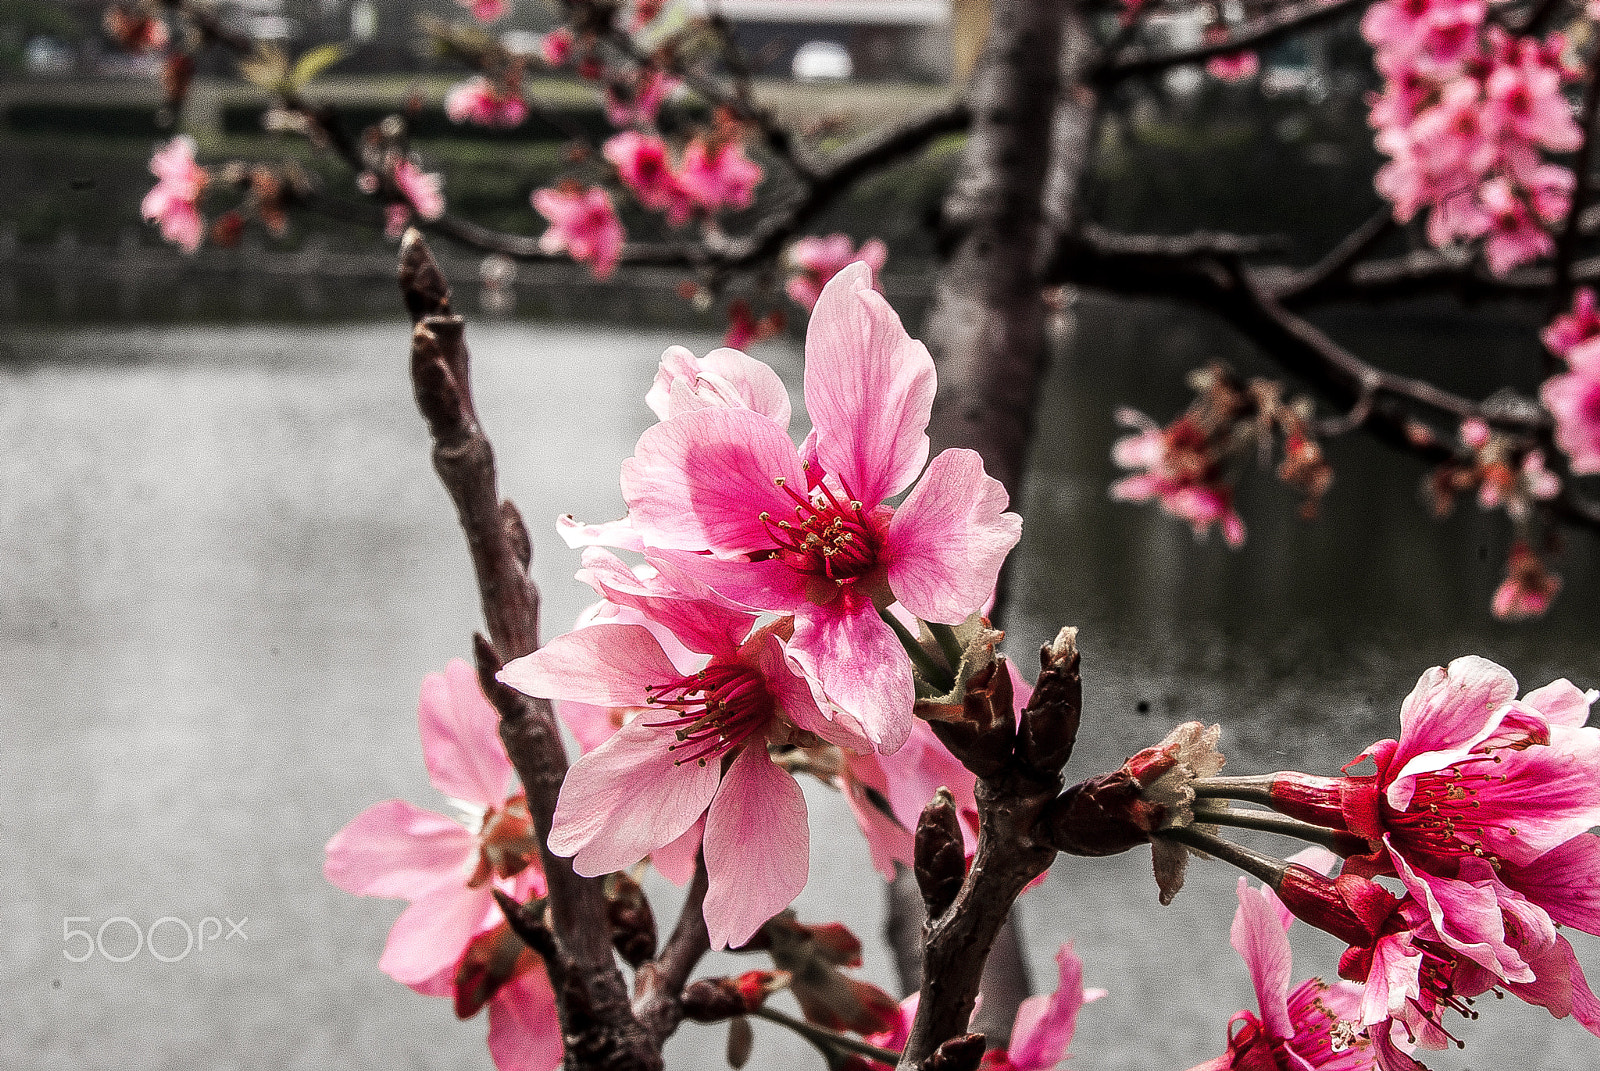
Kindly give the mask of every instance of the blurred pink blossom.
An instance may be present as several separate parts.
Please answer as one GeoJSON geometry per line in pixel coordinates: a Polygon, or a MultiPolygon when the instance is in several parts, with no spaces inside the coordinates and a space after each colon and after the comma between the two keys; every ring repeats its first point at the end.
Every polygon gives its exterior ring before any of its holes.
{"type": "Polygon", "coordinates": [[[452,122],[492,127],[512,128],[522,124],[528,113],[527,104],[521,97],[504,93],[486,78],[478,76],[451,88],[444,101],[445,112],[452,122]]]}
{"type": "Polygon", "coordinates": [[[750,207],[755,187],[763,177],[763,169],[746,156],[742,144],[736,139],[723,140],[714,146],[708,145],[706,139],[697,137],[685,149],[681,172],[683,186],[698,205],[709,213],[715,213],[725,206],[740,209],[750,207]]]}
{"type": "Polygon", "coordinates": [[[190,253],[197,251],[203,237],[204,223],[196,205],[208,180],[207,172],[195,163],[195,141],[186,135],[180,135],[156,149],[148,166],[159,182],[147,193],[141,204],[141,214],[145,219],[159,224],[162,237],[190,253]]]}
{"type": "Polygon", "coordinates": [[[690,193],[685,184],[673,170],[666,146],[659,136],[628,130],[612,136],[603,146],[603,155],[616,169],[619,176],[641,206],[649,210],[664,213],[670,225],[677,226],[687,221],[691,211],[690,193]]]}
{"type": "Polygon", "coordinates": [[[412,161],[401,159],[393,164],[392,177],[395,185],[419,216],[426,220],[436,219],[444,213],[445,201],[442,192],[442,177],[436,173],[425,173],[412,161]]]}
{"type": "Polygon", "coordinates": [[[859,251],[855,250],[849,236],[842,234],[799,239],[789,250],[788,259],[799,272],[789,279],[786,290],[790,298],[808,310],[813,310],[826,284],[847,265],[858,260],[868,264],[875,278],[882,270],[889,254],[882,240],[874,238],[864,242],[859,251]]]}
{"type": "Polygon", "coordinates": [[[540,247],[550,253],[567,252],[575,261],[588,264],[596,279],[608,279],[617,267],[625,236],[609,194],[599,186],[583,190],[572,188],[548,188],[536,190],[531,196],[532,206],[548,219],[551,227],[540,239],[540,247]]]}

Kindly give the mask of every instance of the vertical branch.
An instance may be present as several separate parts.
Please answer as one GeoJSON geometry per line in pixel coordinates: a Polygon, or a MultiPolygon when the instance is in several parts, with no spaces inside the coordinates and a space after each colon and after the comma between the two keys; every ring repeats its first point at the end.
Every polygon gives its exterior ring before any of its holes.
{"type": "Polygon", "coordinates": [[[501,716],[501,736],[525,789],[547,879],[550,920],[558,963],[551,976],[563,979],[558,997],[568,1069],[599,1068],[656,1071],[662,1066],[659,1044],[634,1018],[610,945],[610,926],[601,882],[576,875],[569,860],[551,854],[547,846],[550,823],[568,762],[551,705],[501,686],[493,677],[505,660],[532,652],[538,645],[538,594],[527,570],[532,546],[516,508],[499,498],[492,446],[479,424],[470,394],[469,356],[464,339],[464,321],[450,312],[449,289],[420,234],[411,229],[402,241],[400,284],[413,319],[412,376],[417,403],[433,438],[433,464],[453,501],[469,547],[490,638],[476,637],[475,649],[480,679],[501,716]]]}

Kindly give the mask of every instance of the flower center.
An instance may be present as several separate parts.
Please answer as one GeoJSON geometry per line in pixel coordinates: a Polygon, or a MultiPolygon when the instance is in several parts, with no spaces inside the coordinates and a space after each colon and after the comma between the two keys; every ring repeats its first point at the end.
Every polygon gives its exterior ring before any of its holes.
{"type": "Polygon", "coordinates": [[[478,834],[479,858],[475,872],[468,882],[469,887],[481,888],[497,877],[509,879],[528,867],[538,849],[525,793],[520,793],[500,807],[490,809],[485,815],[478,834]]]}
{"type": "Polygon", "coordinates": [[[720,757],[766,730],[775,714],[775,703],[758,673],[743,664],[713,662],[696,673],[648,689],[647,703],[678,715],[662,721],[648,722],[653,727],[674,729],[677,741],[668,748],[678,753],[674,765],[694,762],[703,767],[711,759],[720,757]]]}
{"type": "Polygon", "coordinates": [[[1499,858],[1486,850],[1482,839],[1487,829],[1496,828],[1513,837],[1518,834],[1514,827],[1482,821],[1476,813],[1483,806],[1477,797],[1486,789],[1491,791],[1507,779],[1492,768],[1502,760],[1498,755],[1470,756],[1442,770],[1417,776],[1411,804],[1406,811],[1395,811],[1385,801],[1382,805],[1385,825],[1423,850],[1446,856],[1459,857],[1470,854],[1487,860],[1498,868],[1499,858]]]}
{"type": "Polygon", "coordinates": [[[783,476],[773,482],[794,501],[793,519],[777,518],[765,510],[759,516],[776,546],[771,555],[800,573],[830,580],[841,586],[857,580],[874,571],[877,565],[876,541],[863,505],[840,480],[847,501],[842,503],[824,481],[819,480],[809,494],[803,494],[791,487],[783,476]]]}

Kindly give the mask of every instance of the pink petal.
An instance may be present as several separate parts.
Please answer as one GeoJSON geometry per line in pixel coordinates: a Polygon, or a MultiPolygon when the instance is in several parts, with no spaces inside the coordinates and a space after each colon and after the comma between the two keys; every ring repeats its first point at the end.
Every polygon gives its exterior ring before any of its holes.
{"type": "Polygon", "coordinates": [[[704,815],[684,833],[675,840],[651,853],[650,860],[657,870],[672,883],[679,886],[686,884],[693,876],[703,837],[704,825],[704,815]]]}
{"type": "Polygon", "coordinates": [[[1522,698],[1523,703],[1539,711],[1551,725],[1563,725],[1574,728],[1581,728],[1587,723],[1593,701],[1598,697],[1594,690],[1582,691],[1566,679],[1562,678],[1530,692],[1522,698]]]}
{"type": "Polygon", "coordinates": [[[1600,837],[1584,832],[1523,866],[1504,864],[1503,881],[1544,909],[1555,922],[1600,935],[1600,837]]]}
{"type": "Polygon", "coordinates": [[[752,609],[788,614],[808,602],[807,577],[778,559],[755,561],[731,560],[686,551],[651,550],[649,561],[675,582],[701,584],[732,604],[752,609]]]}
{"type": "Polygon", "coordinates": [[[489,888],[471,889],[462,884],[451,884],[438,888],[411,904],[395,923],[379,963],[380,969],[402,984],[421,984],[458,961],[485,918],[487,909],[494,906],[489,888]]]}
{"type": "Polygon", "coordinates": [[[807,675],[823,684],[829,701],[851,716],[878,751],[887,755],[899,750],[910,734],[915,696],[910,659],[891,629],[879,616],[871,600],[844,593],[828,606],[804,606],[796,612],[794,633],[788,647],[789,655],[807,675]]]}
{"type": "Polygon", "coordinates": [[[1004,511],[1010,499],[1002,484],[984,473],[981,456],[972,450],[952,449],[940,453],[891,519],[887,535],[887,576],[896,598],[921,619],[957,625],[983,606],[994,590],[1004,559],[1020,537],[1021,517],[1004,511]]]}
{"type": "Polygon", "coordinates": [[[556,637],[539,650],[507,663],[496,676],[500,681],[528,695],[614,707],[645,707],[649,685],[665,684],[681,676],[652,634],[641,625],[599,623],[556,637]]]}
{"type": "Polygon", "coordinates": [[[844,798],[867,843],[873,865],[887,881],[894,880],[896,862],[910,867],[913,862],[913,842],[911,833],[868,796],[868,789],[885,798],[886,781],[877,754],[861,756],[847,754],[844,779],[844,798]]]}
{"type": "Polygon", "coordinates": [[[806,486],[796,449],[783,429],[765,417],[748,410],[711,408],[690,412],[652,426],[640,437],[633,456],[622,463],[622,489],[633,524],[651,546],[728,554],[770,549],[775,545],[759,515],[764,511],[785,517],[795,504],[774,481],[781,478],[801,492],[806,486]]]}
{"type": "Polygon", "coordinates": [[[1044,1071],[1055,1066],[1066,1057],[1068,1047],[1075,1031],[1076,1017],[1086,998],[1082,985],[1082,965],[1069,943],[1061,945],[1056,957],[1058,965],[1058,987],[1052,995],[1028,997],[1018,1008],[1008,1052],[1012,1066],[1019,1071],[1044,1071]]]}
{"type": "Polygon", "coordinates": [[[574,857],[574,870],[587,877],[625,868],[681,836],[705,811],[716,791],[720,773],[717,764],[675,763],[670,746],[675,740],[672,732],[646,724],[654,716],[646,713],[617,732],[611,739],[580,759],[568,772],[555,812],[549,846],[556,854],[574,857]]]}
{"type": "Polygon", "coordinates": [[[433,785],[445,796],[486,806],[499,806],[505,800],[512,769],[499,736],[499,716],[482,691],[476,671],[462,659],[451,659],[444,674],[429,674],[423,681],[418,713],[424,759],[433,785]]]}
{"type": "Polygon", "coordinates": [[[929,447],[926,431],[935,392],[935,368],[926,347],[909,336],[889,303],[873,289],[872,271],[860,261],[843,269],[827,283],[813,311],[806,338],[805,402],[818,436],[818,452],[824,468],[842,479],[852,495],[871,508],[909,486],[927,459],[929,447]]]}
{"type": "Polygon", "coordinates": [[[713,949],[742,946],[767,920],[790,904],[806,884],[809,861],[809,837],[806,806],[800,789],[794,778],[771,762],[764,746],[745,746],[730,766],[709,812],[705,829],[704,850],[709,882],[703,910],[713,949]]]}
{"type": "Polygon", "coordinates": [[[577,520],[570,513],[557,518],[557,532],[568,547],[575,549],[590,546],[602,546],[639,552],[645,550],[642,539],[626,518],[594,524],[586,524],[577,520]]]}
{"type": "Polygon", "coordinates": [[[1477,655],[1455,659],[1446,670],[1436,666],[1425,673],[1402,705],[1400,743],[1389,768],[1396,770],[1389,791],[1389,804],[1402,811],[1409,802],[1414,787],[1408,775],[1436,770],[1454,760],[1427,754],[1448,751],[1464,746],[1485,727],[1501,705],[1516,695],[1516,681],[1507,670],[1477,655]],[[1423,757],[1421,762],[1411,763],[1417,757],[1423,757]]]}
{"type": "Polygon", "coordinates": [[[1493,771],[1498,781],[1478,794],[1471,819],[1488,851],[1518,865],[1529,863],[1600,822],[1600,730],[1555,727],[1550,744],[1501,753],[1493,771]]]}
{"type": "Polygon", "coordinates": [[[620,726],[620,715],[622,708],[612,708],[570,701],[559,701],[554,706],[560,719],[573,733],[583,753],[591,751],[615,733],[620,726]]]}
{"type": "Polygon", "coordinates": [[[496,992],[489,1005],[488,1048],[498,1071],[551,1071],[560,1066],[563,1058],[562,1032],[557,1015],[554,995],[545,969],[540,964],[507,982],[496,992]]]}
{"type": "Polygon", "coordinates": [[[1292,966],[1290,945],[1279,912],[1259,891],[1251,888],[1247,879],[1242,877],[1238,879],[1237,895],[1239,904],[1230,932],[1232,945],[1244,961],[1256,992],[1263,1023],[1276,1038],[1287,1039],[1294,1036],[1294,1027],[1290,1020],[1287,1001],[1292,966]]]}
{"type": "Polygon", "coordinates": [[[1426,907],[1434,930],[1445,944],[1507,981],[1533,981],[1533,973],[1521,956],[1507,943],[1501,907],[1492,882],[1482,883],[1447,878],[1414,869],[1391,846],[1389,853],[1399,877],[1416,901],[1426,907]]]}
{"type": "Polygon", "coordinates": [[[476,853],[476,838],[457,822],[397,799],[370,806],[331,838],[327,845],[324,874],[331,884],[356,895],[416,899],[445,883],[463,883],[469,873],[469,862],[476,853]]]}
{"type": "Polygon", "coordinates": [[[872,750],[871,744],[848,715],[825,713],[818,705],[809,682],[792,668],[781,640],[769,631],[755,644],[755,664],[762,676],[781,713],[799,728],[816,734],[829,742],[853,751],[866,752],[872,750]]]}
{"type": "Polygon", "coordinates": [[[594,587],[610,602],[635,609],[668,630],[692,651],[707,655],[734,651],[747,635],[755,619],[754,615],[711,602],[711,593],[697,582],[692,585],[676,584],[659,575],[649,582],[642,579],[613,554],[600,548],[589,548],[583,555],[583,569],[577,577],[594,587]]]}

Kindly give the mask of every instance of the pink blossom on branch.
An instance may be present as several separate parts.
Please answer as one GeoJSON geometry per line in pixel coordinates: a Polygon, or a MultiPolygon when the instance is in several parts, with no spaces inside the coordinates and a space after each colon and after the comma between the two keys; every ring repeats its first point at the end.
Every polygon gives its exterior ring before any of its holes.
{"type": "Polygon", "coordinates": [[[186,135],[179,135],[155,151],[148,166],[159,182],[146,195],[141,204],[141,214],[145,219],[159,224],[162,237],[190,253],[197,251],[203,237],[204,222],[198,211],[198,201],[208,180],[207,172],[195,163],[195,141],[186,135]]]}
{"type": "Polygon", "coordinates": [[[425,764],[436,790],[468,811],[471,827],[397,799],[372,806],[345,826],[327,844],[324,874],[331,883],[353,894],[405,899],[411,902],[393,926],[378,966],[392,977],[426,996],[452,996],[463,1018],[489,1003],[491,1051],[501,1071],[549,1071],[561,1062],[562,1050],[553,997],[541,963],[508,932],[492,891],[497,888],[522,901],[545,891],[531,819],[498,735],[498,715],[479,688],[476,672],[462,660],[453,660],[444,672],[424,678],[418,712],[425,764]],[[487,956],[499,965],[492,971],[478,970],[480,958],[487,956]]]}
{"type": "Polygon", "coordinates": [[[453,123],[467,123],[489,127],[513,128],[521,124],[527,117],[528,109],[526,102],[519,96],[506,93],[481,75],[459,84],[451,89],[444,101],[445,112],[453,123]]]}
{"type": "Polygon", "coordinates": [[[684,188],[695,203],[708,213],[715,213],[726,207],[741,209],[749,207],[756,187],[764,176],[762,168],[746,156],[741,142],[736,138],[725,138],[709,144],[706,139],[697,137],[685,148],[680,178],[684,188]]]}
{"type": "Polygon", "coordinates": [[[1541,558],[1524,542],[1520,540],[1513,543],[1507,562],[1507,575],[1494,593],[1491,604],[1491,611],[1496,618],[1505,621],[1522,621],[1544,616],[1562,587],[1562,579],[1549,570],[1541,558]]]}
{"type": "Polygon", "coordinates": [[[477,21],[485,23],[493,22],[503,17],[509,12],[511,5],[509,0],[457,0],[460,5],[469,9],[477,21]]]}
{"type": "Polygon", "coordinates": [[[1573,348],[1583,343],[1600,336],[1600,315],[1597,311],[1596,293],[1592,288],[1584,287],[1574,292],[1572,310],[1558,316],[1541,334],[1541,338],[1547,348],[1556,356],[1566,359],[1573,348]]]}
{"type": "Polygon", "coordinates": [[[575,38],[570,28],[562,25],[540,38],[539,54],[544,63],[553,68],[563,67],[569,62],[575,49],[575,38]]]}
{"type": "Polygon", "coordinates": [[[1020,517],[1005,511],[1008,496],[972,450],[947,449],[922,472],[929,448],[926,432],[935,389],[932,359],[873,286],[870,268],[856,263],[827,285],[808,326],[804,391],[814,430],[798,450],[782,426],[748,409],[709,408],[683,414],[647,430],[622,468],[622,487],[631,523],[662,570],[695,578],[738,606],[796,617],[788,654],[820,685],[842,720],[887,754],[902,746],[910,732],[914,692],[910,658],[880,614],[897,601],[922,620],[958,624],[987,604],[1004,558],[1020,536],[1020,517]],[[909,488],[910,493],[896,510],[885,502],[909,488]]]}
{"type": "MultiPolygon", "coordinates": [[[[1314,977],[1291,988],[1292,955],[1286,931],[1293,917],[1269,888],[1251,888],[1247,879],[1240,877],[1237,888],[1238,906],[1231,929],[1231,943],[1246,965],[1258,998],[1259,1015],[1244,1010],[1229,1019],[1227,1053],[1197,1066],[1191,1071],[1373,1071],[1374,1055],[1367,1039],[1343,1037],[1361,1009],[1363,986],[1346,980],[1330,985],[1314,977]]],[[[1303,852],[1295,859],[1320,871],[1333,862],[1330,853],[1311,849],[1321,857],[1312,863],[1303,852]]]]}
{"type": "MultiPolygon", "coordinates": [[[[1564,347],[1570,371],[1550,378],[1541,386],[1540,397],[1556,422],[1555,439],[1557,446],[1568,456],[1571,472],[1580,475],[1600,473],[1600,340],[1589,338],[1566,345],[1568,338],[1575,338],[1590,325],[1582,319],[1568,326],[1559,318],[1549,332],[1563,328],[1557,339],[1564,347]]],[[[1591,317],[1594,299],[1588,298],[1591,317]]],[[[1581,291],[1577,303],[1584,302],[1581,291]]],[[[1581,315],[1575,306],[1574,317],[1581,315]]]]}
{"type": "Polygon", "coordinates": [[[1195,421],[1185,414],[1164,429],[1144,415],[1126,407],[1117,413],[1118,422],[1137,431],[1114,444],[1113,459],[1121,467],[1138,470],[1113,484],[1109,492],[1114,500],[1140,502],[1156,500],[1166,512],[1189,523],[1197,539],[1203,538],[1214,524],[1220,526],[1228,546],[1238,548],[1245,540],[1245,525],[1232,505],[1233,489],[1223,481],[1220,465],[1210,455],[1207,436],[1195,421]]]}
{"type": "Polygon", "coordinates": [[[442,192],[442,177],[436,173],[424,173],[413,161],[402,159],[394,163],[391,174],[396,187],[418,216],[426,220],[438,219],[445,212],[445,202],[442,192]]]}
{"type": "Polygon", "coordinates": [[[810,310],[814,308],[826,284],[847,265],[858,260],[868,264],[875,278],[882,270],[887,258],[887,248],[880,239],[868,239],[857,252],[848,236],[840,233],[821,238],[809,237],[800,239],[789,250],[788,259],[799,272],[788,281],[786,291],[792,300],[810,310]]]}
{"type": "MultiPolygon", "coordinates": [[[[1242,50],[1213,57],[1205,65],[1206,72],[1212,76],[1224,81],[1232,82],[1241,81],[1254,76],[1259,71],[1259,57],[1254,51],[1242,50]]],[[[1205,44],[1215,44],[1227,41],[1229,34],[1227,28],[1219,23],[1207,28],[1203,36],[1205,44]]]]}
{"type": "Polygon", "coordinates": [[[778,626],[759,629],[741,644],[728,639],[730,621],[749,619],[709,603],[700,603],[698,627],[711,659],[687,676],[669,660],[651,631],[637,625],[600,623],[557,638],[535,653],[512,661],[500,672],[500,680],[528,694],[601,706],[631,708],[641,712],[572,767],[561,789],[549,843],[552,851],[571,856],[577,873],[596,876],[627,867],[679,839],[703,821],[703,853],[709,881],[704,912],[713,948],[741,945],[800,892],[807,879],[809,836],[805,802],[793,777],[769,759],[767,745],[828,738],[845,746],[867,746],[825,719],[806,681],[791,670],[778,626]]]}
{"type": "Polygon", "coordinates": [[[540,247],[550,253],[567,252],[575,261],[588,264],[596,279],[607,279],[615,272],[625,237],[608,192],[599,186],[583,189],[565,187],[538,189],[531,196],[532,205],[552,224],[540,240],[540,247]]]}
{"type": "Polygon", "coordinates": [[[616,168],[618,175],[643,208],[665,214],[670,225],[677,226],[687,221],[692,209],[691,194],[679,175],[674,172],[665,144],[660,137],[629,130],[615,135],[604,144],[602,151],[605,158],[616,168]]]}
{"type": "Polygon", "coordinates": [[[682,84],[682,80],[651,67],[637,70],[625,81],[607,84],[605,94],[605,107],[607,118],[612,126],[620,128],[632,125],[653,123],[662,103],[671,97],[682,84]]]}

